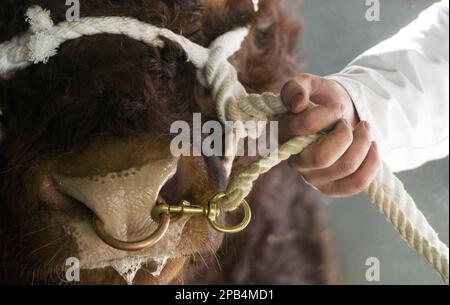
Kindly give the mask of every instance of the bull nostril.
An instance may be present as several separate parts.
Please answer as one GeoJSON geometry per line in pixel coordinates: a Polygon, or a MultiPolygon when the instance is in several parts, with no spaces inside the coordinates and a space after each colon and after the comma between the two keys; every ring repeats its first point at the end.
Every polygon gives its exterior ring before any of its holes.
{"type": "Polygon", "coordinates": [[[65,193],[59,189],[56,180],[48,176],[44,176],[41,180],[39,184],[38,197],[41,201],[46,203],[49,207],[56,210],[67,211],[79,210],[81,209],[88,210],[86,206],[71,196],[65,193]]]}
{"type": "Polygon", "coordinates": [[[172,198],[167,198],[163,195],[158,196],[163,185],[171,179],[176,173],[178,159],[171,157],[153,160],[147,164],[112,172],[101,173],[88,176],[56,176],[54,180],[60,192],[73,198],[84,205],[103,222],[105,231],[115,238],[121,240],[139,240],[153,231],[156,225],[150,216],[152,208],[158,200],[172,200],[172,198]]]}
{"type": "Polygon", "coordinates": [[[161,203],[163,204],[166,203],[174,204],[178,202],[181,202],[183,198],[182,197],[180,193],[181,193],[179,189],[177,173],[175,173],[174,176],[167,180],[163,185],[159,191],[158,196],[156,204],[161,203]],[[161,202],[157,201],[161,200],[161,202]]]}

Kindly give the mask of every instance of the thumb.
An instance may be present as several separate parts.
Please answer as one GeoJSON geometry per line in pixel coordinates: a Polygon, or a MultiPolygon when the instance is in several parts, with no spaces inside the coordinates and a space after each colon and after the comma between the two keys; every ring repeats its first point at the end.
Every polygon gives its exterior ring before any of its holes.
{"type": "Polygon", "coordinates": [[[299,113],[304,111],[308,107],[312,96],[313,98],[315,93],[319,90],[322,82],[321,78],[317,76],[309,74],[303,74],[286,83],[283,87],[281,91],[281,98],[284,104],[291,112],[295,113],[299,113]]]}

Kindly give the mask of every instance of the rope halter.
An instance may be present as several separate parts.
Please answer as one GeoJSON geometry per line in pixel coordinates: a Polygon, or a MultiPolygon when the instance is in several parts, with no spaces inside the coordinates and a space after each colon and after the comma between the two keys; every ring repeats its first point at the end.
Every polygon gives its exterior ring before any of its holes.
{"type": "MultiPolygon", "coordinates": [[[[194,65],[198,71],[197,76],[200,83],[211,91],[212,97],[215,102],[218,116],[222,123],[235,122],[267,121],[270,116],[287,112],[279,96],[269,93],[259,95],[247,93],[243,85],[239,82],[235,68],[228,62],[228,58],[240,49],[242,42],[248,34],[248,28],[239,28],[224,34],[216,39],[209,48],[205,48],[167,29],[154,26],[129,17],[87,17],[75,22],[63,22],[55,25],[50,17],[50,12],[38,6],[30,7],[26,14],[30,27],[28,32],[0,45],[0,77],[6,78],[15,71],[23,69],[32,64],[47,63],[48,59],[56,55],[59,47],[66,41],[86,36],[104,33],[123,35],[160,49],[164,46],[163,37],[179,45],[187,55],[187,61],[194,65]]],[[[370,199],[395,227],[410,246],[414,248],[429,261],[441,275],[446,284],[449,280],[449,249],[440,239],[404,188],[400,180],[383,164],[374,180],[367,191],[370,199]]],[[[320,138],[318,134],[304,137],[296,137],[284,144],[277,150],[253,163],[238,175],[232,178],[226,190],[219,197],[215,196],[215,204],[221,199],[220,210],[231,211],[239,207],[250,192],[254,181],[261,175],[292,155],[299,154],[310,144],[320,138]]],[[[258,135],[256,130],[251,130],[245,133],[237,133],[238,138],[258,135]]],[[[229,173],[233,160],[233,156],[225,161],[229,173]]],[[[199,207],[196,212],[206,214],[210,212],[199,207]]],[[[245,227],[250,219],[248,214],[241,229],[245,227]]],[[[159,227],[167,228],[169,224],[165,223],[159,227]]],[[[165,212],[170,211],[170,205],[165,212]]],[[[150,238],[157,239],[154,235],[150,238]]]]}

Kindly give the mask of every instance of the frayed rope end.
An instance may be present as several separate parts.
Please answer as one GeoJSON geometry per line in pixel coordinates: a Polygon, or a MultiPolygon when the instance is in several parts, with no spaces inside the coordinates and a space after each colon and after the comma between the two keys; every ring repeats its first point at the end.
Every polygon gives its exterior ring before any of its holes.
{"type": "Polygon", "coordinates": [[[27,9],[25,16],[26,14],[27,18],[26,21],[30,24],[31,28],[32,31],[36,33],[37,32],[44,31],[48,30],[53,27],[54,24],[52,18],[51,20],[50,11],[46,10],[39,6],[33,6],[27,9]]]}
{"type": "Polygon", "coordinates": [[[50,15],[50,11],[46,10],[39,6],[32,6],[26,11],[27,21],[30,24],[31,30],[35,34],[31,36],[27,46],[29,50],[28,59],[35,64],[42,62],[47,63],[49,58],[57,54],[57,50],[60,44],[59,40],[47,32],[54,26],[53,22],[50,15]]]}

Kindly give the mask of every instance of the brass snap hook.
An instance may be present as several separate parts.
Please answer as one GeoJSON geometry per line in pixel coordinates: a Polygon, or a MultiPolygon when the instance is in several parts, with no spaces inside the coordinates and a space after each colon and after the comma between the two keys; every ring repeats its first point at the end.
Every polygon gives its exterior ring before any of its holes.
{"type": "Polygon", "coordinates": [[[143,239],[136,241],[124,241],[117,239],[112,236],[104,229],[104,225],[102,221],[94,214],[93,221],[93,225],[94,229],[97,234],[104,242],[110,246],[119,250],[128,251],[138,251],[143,249],[154,245],[159,242],[166,233],[169,227],[170,222],[170,218],[168,213],[162,213],[159,218],[159,223],[157,229],[151,234],[147,237],[143,239]]]}
{"type": "Polygon", "coordinates": [[[219,201],[226,196],[226,193],[220,192],[213,197],[208,203],[207,205],[194,205],[184,199],[180,205],[159,204],[152,209],[151,215],[153,219],[158,219],[161,215],[165,213],[169,214],[172,222],[176,222],[183,218],[198,215],[206,217],[211,226],[216,230],[223,233],[237,233],[245,229],[251,221],[251,209],[247,202],[244,199],[241,204],[244,211],[244,217],[238,225],[227,227],[218,223],[217,219],[220,213],[220,209],[218,205],[219,201]]]}

